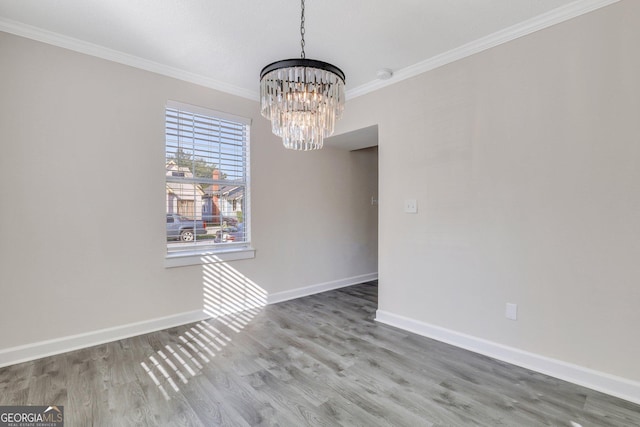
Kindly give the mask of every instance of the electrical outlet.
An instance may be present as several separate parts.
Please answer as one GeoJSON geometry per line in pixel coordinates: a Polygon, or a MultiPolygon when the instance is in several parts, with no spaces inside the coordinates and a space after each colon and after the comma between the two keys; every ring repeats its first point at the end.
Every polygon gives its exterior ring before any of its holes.
{"type": "Polygon", "coordinates": [[[517,304],[511,303],[506,303],[505,315],[507,319],[513,320],[517,320],[517,304]]]}
{"type": "Polygon", "coordinates": [[[406,199],[404,202],[404,212],[407,213],[417,213],[417,200],[415,199],[406,199]]]}

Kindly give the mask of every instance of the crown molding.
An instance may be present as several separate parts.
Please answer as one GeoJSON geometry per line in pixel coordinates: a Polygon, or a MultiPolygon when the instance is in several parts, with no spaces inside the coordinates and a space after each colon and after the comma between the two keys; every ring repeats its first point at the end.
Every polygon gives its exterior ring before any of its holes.
{"type": "MultiPolygon", "coordinates": [[[[376,80],[346,91],[347,100],[355,98],[464,58],[502,44],[527,35],[620,1],[621,0],[578,0],[567,5],[555,9],[523,22],[512,26],[405,68],[395,71],[392,78],[384,81],[376,80]]],[[[249,90],[194,73],[145,59],[101,46],[0,17],[0,30],[9,33],[108,60],[174,78],[206,87],[255,101],[259,100],[258,91],[249,90]]]]}
{"type": "Polygon", "coordinates": [[[620,1],[621,0],[579,0],[535,17],[440,54],[426,60],[394,72],[392,78],[384,81],[376,80],[346,91],[347,100],[355,98],[437,68],[527,35],[574,18],[620,1]]]}
{"type": "Polygon", "coordinates": [[[0,30],[9,33],[92,56],[119,63],[206,87],[255,101],[259,99],[258,92],[249,90],[232,85],[191,72],[152,61],[129,54],[77,39],[4,18],[0,18],[0,30]]]}

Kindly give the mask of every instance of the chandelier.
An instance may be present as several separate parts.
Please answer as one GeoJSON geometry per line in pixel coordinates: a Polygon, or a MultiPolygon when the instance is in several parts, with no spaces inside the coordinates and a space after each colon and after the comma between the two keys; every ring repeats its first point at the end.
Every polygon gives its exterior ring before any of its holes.
{"type": "Polygon", "coordinates": [[[336,120],[340,118],[343,110],[345,97],[344,93],[345,75],[338,67],[322,61],[307,59],[305,55],[305,1],[301,0],[301,58],[281,60],[265,66],[260,74],[261,115],[271,121],[273,133],[282,138],[285,148],[304,151],[322,148],[324,138],[330,136],[334,131],[336,120]]]}

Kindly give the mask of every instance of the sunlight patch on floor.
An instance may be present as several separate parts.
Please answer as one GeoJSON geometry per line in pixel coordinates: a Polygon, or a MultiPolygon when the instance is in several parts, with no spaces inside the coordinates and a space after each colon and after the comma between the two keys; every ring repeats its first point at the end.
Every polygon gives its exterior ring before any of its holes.
{"type": "MultiPolygon", "coordinates": [[[[166,385],[175,392],[180,391],[178,384],[187,384],[189,379],[199,375],[204,367],[231,341],[232,337],[210,324],[208,319],[195,324],[178,337],[177,342],[172,345],[166,345],[163,350],[159,350],[141,365],[166,400],[171,400],[166,385]]],[[[267,303],[267,292],[241,273],[226,263],[220,261],[217,257],[210,255],[203,258],[203,311],[213,319],[228,327],[233,332],[240,333],[267,303]]]]}

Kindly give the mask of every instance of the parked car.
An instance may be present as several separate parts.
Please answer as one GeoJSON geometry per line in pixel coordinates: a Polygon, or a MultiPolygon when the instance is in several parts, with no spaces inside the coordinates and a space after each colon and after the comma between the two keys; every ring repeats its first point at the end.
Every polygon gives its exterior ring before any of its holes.
{"type": "Polygon", "coordinates": [[[245,241],[244,228],[243,224],[241,223],[236,226],[226,228],[228,229],[223,229],[216,232],[215,243],[229,242],[241,242],[245,241]]]}
{"type": "Polygon", "coordinates": [[[166,227],[167,239],[178,239],[184,242],[191,242],[195,240],[196,236],[204,235],[207,234],[206,225],[202,220],[191,219],[177,214],[166,214],[167,220],[166,227]]]}
{"type": "Polygon", "coordinates": [[[224,216],[222,217],[223,225],[225,222],[228,226],[233,227],[237,227],[238,225],[238,220],[236,217],[228,216],[224,216]]]}

